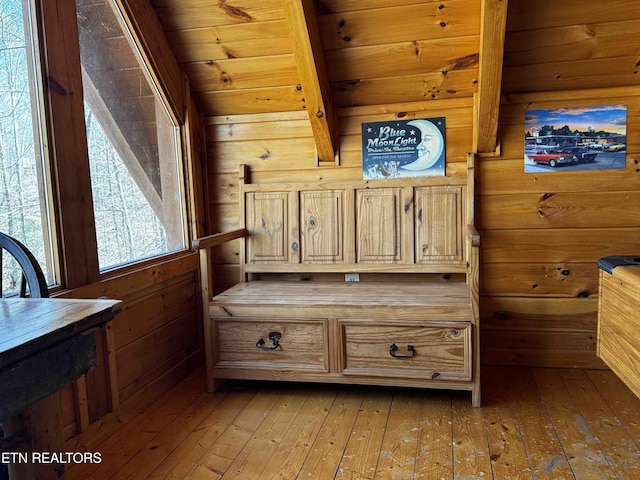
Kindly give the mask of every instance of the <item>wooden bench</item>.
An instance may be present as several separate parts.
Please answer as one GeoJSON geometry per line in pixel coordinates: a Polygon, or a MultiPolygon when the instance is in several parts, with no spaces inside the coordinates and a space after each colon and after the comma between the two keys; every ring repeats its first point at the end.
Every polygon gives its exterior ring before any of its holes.
{"type": "Polygon", "coordinates": [[[217,379],[282,380],[438,388],[472,391],[472,405],[480,406],[480,383],[478,294],[479,236],[474,226],[474,155],[469,153],[466,172],[462,175],[376,181],[357,180],[324,182],[251,183],[247,166],[240,166],[240,229],[195,240],[194,247],[200,249],[205,321],[206,360],[209,390],[214,390],[217,379]],[[211,250],[220,244],[240,238],[240,283],[211,298],[212,279],[211,250]]]}

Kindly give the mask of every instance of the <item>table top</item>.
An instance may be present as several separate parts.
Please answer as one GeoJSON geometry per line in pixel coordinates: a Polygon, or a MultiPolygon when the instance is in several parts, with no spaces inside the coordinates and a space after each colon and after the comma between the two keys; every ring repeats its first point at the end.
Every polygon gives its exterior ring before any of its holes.
{"type": "Polygon", "coordinates": [[[0,298],[0,369],[22,359],[40,350],[86,330],[99,326],[113,318],[120,309],[122,304],[121,300],[101,299],[72,299],[50,298],[35,299],[25,298],[0,298]]]}

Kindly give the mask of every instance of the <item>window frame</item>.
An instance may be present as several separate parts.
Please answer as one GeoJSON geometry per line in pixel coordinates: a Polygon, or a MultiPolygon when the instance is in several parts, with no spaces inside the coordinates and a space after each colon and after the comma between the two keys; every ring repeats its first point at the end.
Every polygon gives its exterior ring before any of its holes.
{"type": "Polygon", "coordinates": [[[186,122],[191,113],[185,107],[188,94],[188,85],[173,55],[159,21],[148,3],[131,0],[109,0],[119,11],[147,69],[170,117],[176,127],[177,174],[180,185],[182,224],[185,245],[183,249],[163,254],[103,271],[99,270],[85,123],[81,63],[75,0],[31,0],[34,5],[38,36],[41,40],[42,71],[44,90],[45,120],[47,135],[51,140],[49,161],[51,172],[51,180],[48,185],[51,189],[54,209],[53,222],[55,226],[53,241],[58,257],[60,290],[71,290],[188,255],[193,255],[189,244],[195,236],[194,225],[199,224],[189,216],[202,207],[194,207],[193,190],[199,189],[193,184],[191,150],[188,146],[193,134],[186,122]]]}
{"type": "MultiPolygon", "coordinates": [[[[44,263],[41,267],[45,274],[49,291],[55,291],[61,287],[62,281],[57,241],[58,233],[51,166],[50,135],[48,120],[45,89],[45,79],[42,34],[37,0],[19,0],[18,3],[22,13],[22,30],[24,35],[27,77],[31,118],[30,125],[33,135],[33,150],[38,199],[44,252],[44,263]]],[[[22,238],[17,239],[32,251],[32,246],[22,238]]]]}
{"type": "MultiPolygon", "coordinates": [[[[187,194],[185,171],[185,151],[182,141],[185,126],[180,117],[169,104],[169,97],[158,82],[159,76],[155,73],[149,60],[151,56],[145,53],[145,44],[144,39],[135,28],[136,24],[129,17],[124,7],[129,3],[115,0],[104,0],[106,5],[110,6],[116,20],[133,54],[137,58],[139,67],[155,97],[156,129],[160,131],[165,128],[173,134],[170,149],[162,148],[164,135],[158,134],[158,143],[160,178],[164,200],[160,205],[165,214],[164,218],[170,217],[167,212],[173,214],[179,211],[180,221],[173,224],[162,221],[168,241],[181,244],[177,249],[168,244],[168,251],[154,255],[101,267],[99,258],[100,278],[114,271],[119,271],[131,265],[137,265],[151,260],[187,250],[189,244],[187,194]],[[165,187],[168,187],[168,195],[164,196],[165,187]],[[172,152],[165,155],[161,152],[172,152]],[[162,115],[166,116],[160,121],[162,115]]],[[[83,87],[96,89],[87,73],[83,70],[83,87]]],[[[121,157],[126,168],[131,172],[126,159],[121,157]]],[[[92,94],[95,98],[100,93],[96,92],[92,94]]],[[[88,106],[85,93],[85,106],[88,106]]],[[[138,167],[137,162],[134,168],[138,167]]]]}
{"type": "Polygon", "coordinates": [[[35,139],[41,158],[36,167],[39,178],[38,181],[43,188],[39,193],[41,213],[43,224],[44,244],[48,246],[50,253],[46,260],[46,268],[53,276],[54,283],[49,285],[49,291],[60,288],[62,282],[60,264],[60,258],[58,253],[57,242],[58,235],[52,183],[51,156],[49,147],[50,142],[46,111],[44,78],[43,71],[44,66],[42,42],[38,21],[36,0],[22,0],[23,6],[23,12],[29,16],[24,23],[29,26],[25,30],[28,56],[29,77],[36,90],[35,100],[32,96],[32,116],[37,124],[34,128],[38,134],[35,139]]]}

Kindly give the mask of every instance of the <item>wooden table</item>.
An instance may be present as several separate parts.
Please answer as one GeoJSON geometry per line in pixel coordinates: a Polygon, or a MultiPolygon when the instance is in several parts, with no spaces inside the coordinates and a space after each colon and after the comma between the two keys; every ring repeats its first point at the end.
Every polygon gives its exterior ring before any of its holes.
{"type": "MultiPolygon", "coordinates": [[[[66,478],[66,466],[63,462],[33,461],[32,453],[47,452],[64,453],[64,442],[60,421],[60,389],[71,383],[94,367],[96,358],[95,330],[113,318],[119,310],[122,302],[118,300],[40,299],[9,298],[0,300],[0,418],[7,437],[15,439],[27,438],[30,449],[27,453],[28,461],[17,461],[9,465],[12,480],[39,478],[44,479],[55,479],[66,478]]],[[[15,451],[15,445],[5,440],[2,451],[15,451]]]]}

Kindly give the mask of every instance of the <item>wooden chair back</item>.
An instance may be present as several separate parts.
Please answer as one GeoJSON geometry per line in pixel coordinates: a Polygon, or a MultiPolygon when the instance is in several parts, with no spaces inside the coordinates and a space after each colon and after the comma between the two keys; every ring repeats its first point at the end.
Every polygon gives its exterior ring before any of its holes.
{"type": "MultiPolygon", "coordinates": [[[[43,272],[38,262],[33,254],[20,242],[16,239],[10,236],[0,232],[0,298],[4,289],[3,281],[4,277],[3,272],[3,252],[6,252],[15,259],[21,270],[20,281],[20,297],[27,297],[27,285],[30,298],[48,298],[48,286],[43,272]]],[[[16,283],[19,280],[15,279],[16,283]]]]}

